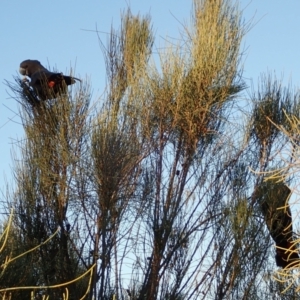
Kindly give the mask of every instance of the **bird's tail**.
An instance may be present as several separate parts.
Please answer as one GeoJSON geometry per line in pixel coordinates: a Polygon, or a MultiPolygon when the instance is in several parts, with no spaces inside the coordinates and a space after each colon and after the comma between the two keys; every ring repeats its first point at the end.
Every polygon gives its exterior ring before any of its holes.
{"type": "Polygon", "coordinates": [[[298,252],[296,249],[295,243],[291,242],[286,242],[286,244],[284,248],[279,246],[280,245],[276,244],[276,255],[275,257],[276,261],[276,265],[283,268],[290,267],[297,265],[300,265],[300,260],[298,252]]]}
{"type": "Polygon", "coordinates": [[[77,78],[76,77],[63,75],[64,80],[67,85],[70,85],[76,83],[76,81],[82,82],[81,81],[81,80],[77,78]]]}
{"type": "Polygon", "coordinates": [[[71,85],[75,83],[77,81],[81,82],[81,80],[75,77],[71,76],[64,75],[61,73],[53,73],[52,75],[47,78],[48,84],[49,87],[53,87],[55,85],[61,85],[63,81],[64,81],[66,85],[71,85]],[[53,86],[49,85],[50,82],[51,84],[52,82],[53,86]]]}

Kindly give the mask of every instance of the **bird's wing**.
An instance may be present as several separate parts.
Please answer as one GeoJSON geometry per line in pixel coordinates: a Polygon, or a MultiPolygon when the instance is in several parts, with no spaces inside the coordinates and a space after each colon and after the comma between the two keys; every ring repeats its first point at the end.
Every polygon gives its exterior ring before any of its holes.
{"type": "Polygon", "coordinates": [[[40,86],[46,83],[50,77],[56,75],[56,74],[51,72],[47,70],[39,70],[31,75],[31,79],[30,84],[32,87],[40,86]]]}

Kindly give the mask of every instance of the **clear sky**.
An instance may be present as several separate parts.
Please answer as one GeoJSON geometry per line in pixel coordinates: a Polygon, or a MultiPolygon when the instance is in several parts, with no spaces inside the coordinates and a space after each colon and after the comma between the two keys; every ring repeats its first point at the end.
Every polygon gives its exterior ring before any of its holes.
{"type": "MultiPolygon", "coordinates": [[[[105,67],[97,36],[93,31],[96,27],[100,31],[109,33],[112,22],[116,28],[120,23],[120,13],[130,5],[132,13],[151,14],[154,30],[156,34],[155,46],[164,44],[163,38],[167,36],[178,37],[178,31],[181,27],[180,22],[187,22],[190,17],[192,0],[112,0],[108,1],[94,0],[71,0],[33,1],[14,0],[1,2],[0,19],[0,80],[0,179],[11,177],[12,160],[11,155],[12,145],[17,138],[22,138],[23,132],[18,115],[18,104],[8,95],[4,80],[13,81],[13,75],[17,75],[20,62],[26,59],[38,59],[45,65],[63,72],[75,67],[75,75],[82,78],[89,77],[91,81],[94,98],[99,97],[104,89],[105,79],[105,67]]],[[[249,86],[251,78],[255,83],[260,74],[267,71],[275,71],[279,78],[283,74],[286,81],[291,77],[295,86],[300,86],[300,64],[298,60],[300,44],[299,23],[300,0],[281,1],[277,0],[239,0],[245,21],[252,21],[253,26],[243,41],[244,59],[244,75],[249,86]]],[[[4,186],[4,180],[0,180],[0,191],[4,186]]],[[[101,34],[102,41],[106,42],[106,34],[101,34]]]]}

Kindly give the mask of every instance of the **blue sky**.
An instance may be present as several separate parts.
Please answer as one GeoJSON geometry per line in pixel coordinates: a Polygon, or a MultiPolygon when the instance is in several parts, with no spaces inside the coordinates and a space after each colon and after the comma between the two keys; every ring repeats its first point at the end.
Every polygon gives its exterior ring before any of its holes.
{"type": "MultiPolygon", "coordinates": [[[[20,62],[26,59],[38,59],[45,65],[63,72],[75,67],[75,75],[82,78],[89,77],[91,81],[94,98],[98,97],[103,92],[105,81],[105,67],[97,36],[93,31],[97,27],[99,31],[109,33],[112,22],[116,28],[120,23],[120,13],[130,5],[132,13],[151,14],[154,29],[156,36],[155,45],[158,47],[164,43],[163,38],[167,36],[178,37],[178,31],[181,27],[179,22],[187,22],[190,17],[192,0],[133,0],[87,1],[77,0],[29,1],[15,0],[16,1],[2,1],[0,15],[0,36],[1,40],[0,73],[0,178],[11,178],[11,172],[12,160],[11,155],[12,145],[16,139],[22,138],[23,132],[18,115],[18,104],[7,94],[7,88],[4,84],[4,80],[13,81],[12,76],[17,74],[20,62]]],[[[283,1],[275,0],[240,0],[240,4],[245,21],[252,21],[253,26],[246,36],[243,42],[244,55],[244,76],[248,81],[249,86],[251,78],[256,82],[260,74],[267,71],[275,71],[279,78],[283,74],[286,83],[291,78],[294,86],[299,86],[300,76],[300,61],[298,60],[300,44],[299,30],[300,21],[298,16],[300,9],[300,0],[283,1]]],[[[101,34],[102,41],[106,42],[106,34],[101,34]]],[[[0,189],[4,188],[4,180],[1,180],[0,189]]]]}

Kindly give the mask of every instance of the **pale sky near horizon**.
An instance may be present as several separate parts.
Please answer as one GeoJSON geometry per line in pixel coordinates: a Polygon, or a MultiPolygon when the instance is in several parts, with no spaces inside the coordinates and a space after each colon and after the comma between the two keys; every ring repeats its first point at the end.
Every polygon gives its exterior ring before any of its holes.
{"type": "MultiPolygon", "coordinates": [[[[11,155],[12,145],[16,139],[22,138],[23,130],[18,115],[18,103],[9,97],[4,81],[13,81],[13,76],[17,74],[20,62],[26,59],[39,59],[44,65],[54,67],[63,72],[75,67],[75,75],[82,78],[90,77],[94,97],[99,97],[104,90],[105,82],[105,67],[97,36],[93,30],[97,29],[102,32],[109,32],[112,24],[117,29],[120,23],[120,15],[129,5],[133,13],[150,14],[156,38],[155,45],[162,44],[165,36],[178,37],[181,26],[180,22],[189,22],[192,6],[192,0],[141,0],[81,1],[77,0],[31,1],[14,0],[16,1],[3,1],[0,13],[0,35],[1,39],[0,72],[0,177],[0,191],[4,190],[5,178],[12,179],[11,166],[13,165],[11,155]]],[[[276,73],[280,79],[284,74],[284,84],[290,79],[295,87],[300,86],[300,63],[297,59],[300,43],[298,32],[300,25],[299,13],[300,9],[300,0],[283,1],[271,0],[239,0],[240,7],[243,11],[243,16],[246,22],[252,21],[252,27],[245,37],[241,47],[244,52],[244,77],[248,85],[257,81],[260,74],[268,71],[276,73]]],[[[100,37],[105,42],[107,36],[103,33],[100,37]]]]}

